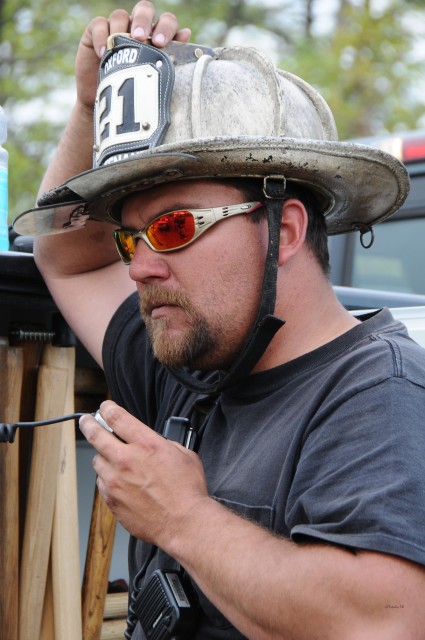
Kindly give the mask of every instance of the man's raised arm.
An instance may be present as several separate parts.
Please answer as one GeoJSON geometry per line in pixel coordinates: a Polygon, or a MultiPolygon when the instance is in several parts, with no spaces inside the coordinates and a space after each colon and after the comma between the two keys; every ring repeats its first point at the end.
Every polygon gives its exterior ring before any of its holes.
{"type": "MultiPolygon", "coordinates": [[[[134,284],[128,276],[128,269],[120,262],[113,240],[111,223],[88,221],[86,226],[75,231],[36,238],[34,250],[35,260],[56,302],[70,325],[97,361],[101,364],[101,351],[104,334],[110,319],[120,304],[134,289],[134,284]]],[[[162,47],[172,39],[187,41],[190,35],[188,28],[177,32],[177,21],[174,15],[167,13],[161,15],[154,26],[155,8],[150,1],[143,0],[135,6],[130,16],[125,10],[117,9],[107,18],[98,17],[92,20],[85,30],[79,45],[76,61],[76,79],[77,99],[59,146],[42,182],[39,195],[63,183],[72,177],[92,168],[93,136],[93,113],[100,59],[105,49],[108,36],[113,33],[128,32],[136,39],[144,41],[151,36],[153,45],[162,47]]]]}

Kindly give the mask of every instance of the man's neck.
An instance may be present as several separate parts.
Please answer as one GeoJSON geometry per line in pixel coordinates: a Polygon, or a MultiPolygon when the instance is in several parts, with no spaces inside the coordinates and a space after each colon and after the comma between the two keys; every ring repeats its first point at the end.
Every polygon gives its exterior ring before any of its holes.
{"type": "Polygon", "coordinates": [[[288,288],[286,301],[282,305],[277,302],[275,315],[281,317],[285,320],[285,324],[278,332],[254,369],[255,372],[271,368],[290,361],[323,345],[330,342],[355,326],[359,321],[350,314],[339,302],[330,284],[324,280],[315,283],[311,292],[297,290],[292,292],[288,288]]]}

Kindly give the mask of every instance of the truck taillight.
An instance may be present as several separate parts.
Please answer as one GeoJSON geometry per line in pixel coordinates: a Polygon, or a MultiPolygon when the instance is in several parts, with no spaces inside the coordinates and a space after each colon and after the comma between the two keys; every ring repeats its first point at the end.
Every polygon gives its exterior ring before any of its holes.
{"type": "Polygon", "coordinates": [[[425,135],[413,137],[414,136],[397,136],[379,140],[377,146],[383,150],[389,152],[403,162],[406,163],[425,160],[425,135]]]}
{"type": "Polygon", "coordinates": [[[414,132],[409,132],[372,138],[359,139],[356,141],[371,145],[391,154],[404,163],[409,163],[421,161],[425,161],[425,130],[414,132]]]}
{"type": "Polygon", "coordinates": [[[403,140],[402,151],[402,158],[403,162],[409,162],[421,160],[425,159],[425,138],[419,138],[415,139],[413,138],[411,139],[403,140]]]}

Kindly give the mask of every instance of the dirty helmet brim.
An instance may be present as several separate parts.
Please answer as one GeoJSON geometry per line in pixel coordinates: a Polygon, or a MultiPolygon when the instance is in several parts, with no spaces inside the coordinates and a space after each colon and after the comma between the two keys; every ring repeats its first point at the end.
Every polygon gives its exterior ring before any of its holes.
{"type": "Polygon", "coordinates": [[[72,178],[40,199],[38,208],[24,213],[15,220],[14,227],[19,234],[42,235],[67,231],[83,226],[88,218],[115,223],[119,222],[118,203],[130,193],[173,181],[207,178],[263,178],[269,176],[282,176],[288,181],[301,183],[316,193],[327,223],[329,235],[360,229],[362,233],[400,208],[409,192],[409,179],[405,167],[392,155],[365,145],[338,142],[333,117],[326,103],[312,87],[292,74],[276,69],[267,58],[254,49],[240,47],[212,50],[193,45],[174,43],[163,51],[120,35],[114,39],[101,64],[95,123],[94,168],[72,178]],[[101,96],[118,94],[124,82],[136,86],[137,77],[141,89],[149,87],[148,104],[138,105],[136,100],[132,121],[123,133],[117,133],[125,122],[123,115],[107,118],[108,132],[115,127],[114,135],[104,137],[105,112],[114,113],[115,105],[101,96]],[[151,88],[151,75],[156,76],[157,93],[151,88]],[[132,131],[135,120],[140,121],[140,131],[132,131]],[[138,119],[134,115],[139,107],[142,111],[138,119]]]}
{"type": "Polygon", "coordinates": [[[191,141],[186,148],[181,144],[163,146],[161,152],[150,150],[141,153],[139,157],[85,172],[71,179],[57,191],[46,195],[46,200],[50,197],[55,202],[26,212],[15,220],[14,229],[22,235],[42,235],[67,231],[82,226],[87,218],[115,223],[119,221],[114,206],[130,193],[177,180],[210,178],[263,178],[267,176],[284,176],[287,181],[298,182],[315,191],[322,205],[329,235],[368,228],[385,219],[400,208],[408,194],[409,180],[407,172],[397,159],[386,153],[363,145],[292,139],[288,138],[258,140],[246,137],[191,141]]]}

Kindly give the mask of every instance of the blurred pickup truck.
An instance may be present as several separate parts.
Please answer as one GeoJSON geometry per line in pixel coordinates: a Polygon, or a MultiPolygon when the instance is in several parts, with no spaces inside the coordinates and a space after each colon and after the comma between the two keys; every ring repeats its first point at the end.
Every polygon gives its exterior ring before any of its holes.
{"type": "Polygon", "coordinates": [[[411,185],[410,193],[401,209],[389,218],[374,227],[374,243],[368,250],[361,247],[359,233],[351,233],[330,237],[331,280],[334,285],[365,289],[370,289],[411,294],[425,294],[425,252],[424,248],[425,228],[425,130],[386,136],[355,140],[354,141],[380,148],[391,153],[403,161],[409,173],[411,185]]]}

